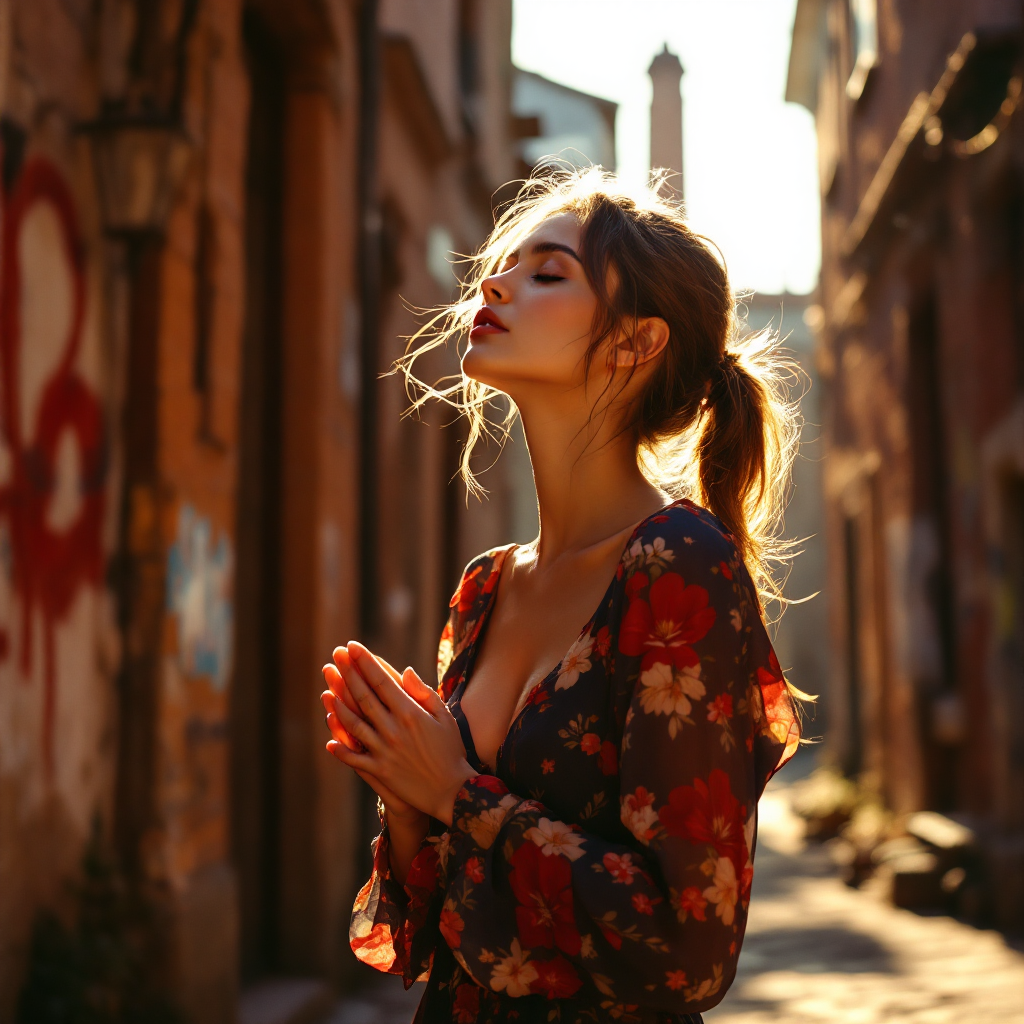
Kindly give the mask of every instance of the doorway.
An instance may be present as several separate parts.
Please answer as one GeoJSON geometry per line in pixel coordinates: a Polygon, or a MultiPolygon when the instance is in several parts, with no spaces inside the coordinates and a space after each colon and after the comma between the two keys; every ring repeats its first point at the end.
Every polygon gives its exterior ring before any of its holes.
{"type": "Polygon", "coordinates": [[[244,11],[243,35],[251,92],[248,134],[245,235],[246,268],[240,423],[236,590],[236,648],[232,714],[232,844],[239,889],[241,975],[244,983],[273,972],[279,967],[281,880],[280,827],[281,788],[279,595],[280,591],[282,294],[282,193],[286,81],[283,56],[273,35],[255,11],[244,11]]]}

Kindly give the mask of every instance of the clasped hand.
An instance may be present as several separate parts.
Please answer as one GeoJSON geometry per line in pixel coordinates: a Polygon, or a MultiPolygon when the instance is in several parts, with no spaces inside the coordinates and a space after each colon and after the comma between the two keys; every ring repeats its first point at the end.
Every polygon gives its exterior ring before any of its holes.
{"type": "Polygon", "coordinates": [[[476,774],[468,762],[458,725],[439,695],[409,667],[401,674],[355,640],[333,651],[333,662],[322,669],[328,688],[321,696],[332,738],[327,745],[328,752],[353,769],[381,796],[389,817],[412,819],[425,814],[451,825],[455,798],[466,779],[476,774]]]}

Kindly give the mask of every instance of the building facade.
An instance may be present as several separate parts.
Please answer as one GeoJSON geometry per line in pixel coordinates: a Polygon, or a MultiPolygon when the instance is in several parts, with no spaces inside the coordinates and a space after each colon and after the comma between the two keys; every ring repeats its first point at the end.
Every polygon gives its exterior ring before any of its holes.
{"type": "Polygon", "coordinates": [[[950,813],[973,826],[984,855],[991,917],[1008,924],[1024,920],[1024,465],[1024,128],[1018,105],[1022,86],[1021,5],[1011,0],[948,0],[926,4],[904,0],[799,0],[786,96],[814,112],[818,129],[823,247],[817,362],[824,385],[824,475],[828,553],[832,674],[829,743],[834,757],[900,813],[926,808],[950,813]]]}
{"type": "MultiPolygon", "coordinates": [[[[467,557],[515,533],[525,454],[514,451],[487,476],[493,500],[467,507],[453,480],[461,437],[437,411],[406,421],[404,382],[384,373],[417,323],[413,310],[448,301],[457,285],[451,252],[472,252],[491,226],[492,194],[518,170],[511,134],[510,0],[0,0],[0,140],[2,155],[0,314],[0,1022],[12,1021],[39,965],[38,921],[49,910],[73,932],[75,898],[68,895],[92,840],[116,853],[120,873],[153,907],[164,943],[157,982],[191,1021],[234,1022],[240,990],[269,975],[345,984],[353,969],[345,934],[352,896],[366,863],[372,805],[362,784],[325,754],[320,669],[334,646],[356,636],[429,679],[448,596],[467,557]]],[[[448,351],[430,369],[452,373],[458,358],[448,351]]]]}
{"type": "Polygon", "coordinates": [[[576,166],[599,165],[610,172],[616,169],[615,137],[616,103],[569,87],[540,75],[517,68],[514,72],[512,103],[522,137],[518,145],[524,170],[555,158],[562,162],[576,166]]]}

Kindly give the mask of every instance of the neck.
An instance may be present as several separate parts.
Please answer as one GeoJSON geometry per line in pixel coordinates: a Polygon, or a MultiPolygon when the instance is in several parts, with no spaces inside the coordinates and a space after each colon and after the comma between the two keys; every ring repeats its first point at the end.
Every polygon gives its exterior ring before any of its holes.
{"type": "Polygon", "coordinates": [[[556,560],[560,555],[619,540],[619,535],[667,503],[668,497],[644,477],[637,463],[635,446],[627,433],[616,436],[615,417],[597,415],[589,424],[590,408],[584,407],[567,416],[567,409],[542,397],[536,401],[517,401],[531,458],[539,508],[538,564],[543,565],[556,560]]]}

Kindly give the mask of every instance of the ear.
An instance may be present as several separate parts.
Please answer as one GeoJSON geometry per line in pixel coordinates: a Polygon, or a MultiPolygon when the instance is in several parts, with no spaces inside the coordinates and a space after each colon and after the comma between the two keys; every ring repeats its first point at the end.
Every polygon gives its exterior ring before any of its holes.
{"type": "Polygon", "coordinates": [[[667,345],[670,337],[670,330],[666,322],[661,317],[646,317],[637,320],[634,340],[624,336],[614,345],[612,353],[615,366],[631,367],[643,365],[660,355],[667,345]]]}

